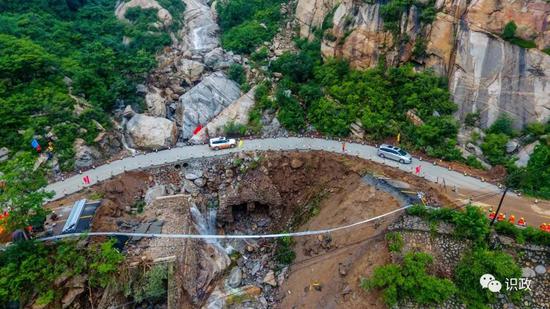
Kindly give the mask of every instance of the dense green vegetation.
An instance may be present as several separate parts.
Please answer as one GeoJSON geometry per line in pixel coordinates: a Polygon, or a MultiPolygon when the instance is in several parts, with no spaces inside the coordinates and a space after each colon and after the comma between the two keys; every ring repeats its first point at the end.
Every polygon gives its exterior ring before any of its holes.
{"type": "Polygon", "coordinates": [[[433,262],[433,257],[427,254],[418,252],[405,254],[402,264],[389,264],[376,268],[371,278],[362,278],[360,284],[363,289],[368,290],[375,288],[383,289],[383,299],[388,306],[392,306],[397,305],[398,301],[405,300],[411,300],[418,304],[425,305],[442,303],[458,291],[453,282],[447,279],[442,279],[428,274],[427,269],[433,262]]]}
{"type": "Polygon", "coordinates": [[[344,60],[329,60],[323,63],[320,56],[318,41],[311,42],[297,41],[301,50],[297,53],[286,53],[273,62],[270,69],[283,74],[284,78],[280,81],[275,91],[275,107],[278,111],[278,117],[282,125],[289,130],[297,132],[302,131],[308,123],[314,126],[317,131],[330,136],[348,136],[350,125],[358,119],[362,122],[368,136],[374,140],[381,140],[401,134],[403,143],[411,149],[423,149],[430,155],[447,159],[460,159],[460,153],[455,147],[458,124],[451,115],[457,108],[451,100],[444,80],[429,71],[417,73],[408,65],[396,68],[387,68],[380,66],[364,71],[352,70],[344,60]],[[412,110],[425,122],[421,125],[414,125],[407,119],[406,112],[412,110]]]}
{"type": "Polygon", "coordinates": [[[270,41],[275,35],[278,29],[282,17],[280,13],[280,6],[283,1],[279,0],[272,1],[266,0],[233,0],[229,1],[220,1],[217,5],[218,18],[222,34],[221,40],[224,48],[240,53],[250,54],[265,41],[270,41]]]}
{"type": "MultiPolygon", "coordinates": [[[[506,167],[509,174],[506,181],[508,186],[521,190],[525,193],[546,198],[550,198],[550,141],[548,137],[550,133],[550,122],[545,124],[539,123],[532,123],[527,125],[521,132],[514,129],[512,118],[502,114],[486,131],[486,135],[481,145],[484,155],[489,163],[506,167]],[[506,153],[506,144],[513,138],[517,138],[522,137],[524,143],[530,143],[539,140],[540,144],[535,148],[526,167],[520,168],[516,167],[514,155],[506,153]]],[[[469,122],[475,123],[474,116],[470,116],[469,122]]]]}
{"type": "Polygon", "coordinates": [[[76,242],[60,242],[47,245],[41,242],[31,241],[22,241],[8,247],[0,256],[0,305],[6,305],[7,302],[19,300],[24,306],[33,297],[37,297],[37,304],[44,305],[58,302],[63,295],[58,282],[59,278],[69,278],[79,275],[85,275],[87,285],[91,288],[99,287],[104,288],[112,281],[117,272],[118,265],[122,262],[123,256],[113,246],[114,242],[110,241],[100,244],[95,244],[83,247],[76,242]]]}
{"type": "Polygon", "coordinates": [[[415,205],[406,211],[411,215],[418,216],[427,219],[428,221],[435,222],[442,221],[454,224],[455,228],[455,233],[457,237],[466,238],[471,240],[478,244],[484,244],[490,231],[489,227],[489,223],[484,214],[479,207],[469,205],[465,207],[464,211],[458,211],[448,208],[441,208],[431,209],[421,205],[415,205]]]}
{"type": "MultiPolygon", "coordinates": [[[[416,205],[406,211],[411,215],[420,216],[436,227],[440,221],[452,223],[455,227],[455,236],[472,240],[472,247],[463,256],[453,273],[452,282],[446,279],[439,279],[428,274],[427,270],[433,259],[425,253],[405,253],[402,264],[390,264],[376,268],[372,277],[368,279],[362,279],[361,286],[366,289],[379,288],[383,289],[383,297],[388,305],[394,305],[405,300],[411,300],[419,304],[440,303],[454,295],[470,308],[489,308],[488,305],[496,302],[496,294],[479,287],[479,278],[483,275],[489,273],[502,283],[507,278],[521,278],[521,270],[512,256],[501,251],[488,249],[489,221],[479,208],[474,206],[467,206],[463,211],[446,208],[431,209],[421,205],[416,205]]],[[[506,222],[500,222],[495,227],[495,231],[534,243],[547,245],[550,238],[547,233],[530,228],[522,230],[506,222]]],[[[402,238],[399,233],[394,232],[386,235],[390,251],[400,254],[402,238]]],[[[501,290],[514,302],[520,301],[523,294],[519,291],[511,291],[501,290]]]]}
{"type": "Polygon", "coordinates": [[[167,287],[168,275],[168,267],[164,264],[158,264],[151,267],[141,267],[135,268],[132,272],[132,269],[124,269],[129,273],[122,276],[128,277],[128,280],[120,280],[116,282],[117,286],[121,290],[123,291],[126,297],[132,297],[135,302],[140,303],[146,300],[149,302],[162,301],[166,297],[168,286],[167,287]]]}
{"type": "MultiPolygon", "coordinates": [[[[119,22],[114,15],[114,2],[106,0],[78,1],[50,0],[34,0],[25,2],[9,1],[0,1],[0,105],[0,119],[4,126],[0,133],[0,146],[5,146],[13,151],[28,150],[33,136],[38,136],[40,144],[45,145],[44,137],[49,130],[56,135],[55,148],[64,169],[71,169],[73,153],[72,144],[75,138],[81,137],[91,144],[99,131],[99,127],[94,121],[109,129],[110,123],[106,115],[119,99],[128,104],[139,105],[141,100],[135,93],[135,84],[143,80],[146,74],[155,64],[154,53],[170,42],[169,34],[151,26],[156,19],[156,10],[130,9],[128,13],[131,23],[119,22]],[[84,99],[76,109],[71,93],[84,99]],[[123,37],[129,37],[129,44],[123,44],[123,37]]],[[[172,5],[168,10],[182,10],[181,1],[164,0],[172,5]]]]}
{"type": "Polygon", "coordinates": [[[39,189],[46,185],[46,181],[42,170],[40,169],[33,171],[34,161],[34,156],[26,152],[22,152],[14,158],[6,163],[0,166],[0,180],[4,183],[0,190],[0,210],[10,204],[10,216],[6,219],[2,220],[1,225],[9,232],[30,226],[37,227],[41,227],[49,211],[42,207],[44,200],[51,195],[39,189]]]}
{"type": "Polygon", "coordinates": [[[513,224],[504,221],[495,223],[495,230],[500,234],[509,236],[515,238],[516,242],[522,244],[526,242],[546,246],[550,246],[550,233],[546,232],[534,227],[529,226],[523,229],[517,227],[513,224]]]}
{"type": "MultiPolygon", "coordinates": [[[[497,294],[480,288],[479,283],[481,276],[488,273],[494,275],[495,279],[504,284],[506,278],[517,278],[521,277],[521,270],[515,261],[513,257],[500,251],[494,251],[481,248],[474,248],[472,251],[465,254],[455,270],[453,281],[454,281],[459,291],[458,295],[463,302],[470,308],[489,308],[489,304],[494,304],[497,298],[497,294]]],[[[505,288],[499,293],[508,294],[515,303],[521,296],[521,291],[509,292],[505,288]]]]}

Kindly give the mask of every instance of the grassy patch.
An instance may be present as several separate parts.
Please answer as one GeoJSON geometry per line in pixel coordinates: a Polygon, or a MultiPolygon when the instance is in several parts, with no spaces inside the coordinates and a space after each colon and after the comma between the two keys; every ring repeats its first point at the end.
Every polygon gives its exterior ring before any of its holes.
{"type": "Polygon", "coordinates": [[[294,239],[291,237],[286,237],[278,238],[277,243],[277,247],[275,255],[276,260],[280,263],[286,265],[288,265],[292,263],[296,257],[296,255],[292,248],[294,243],[294,239]]]}
{"type": "Polygon", "coordinates": [[[390,232],[385,235],[386,240],[388,243],[388,247],[390,252],[400,252],[404,246],[404,242],[401,234],[397,232],[390,232]]]}

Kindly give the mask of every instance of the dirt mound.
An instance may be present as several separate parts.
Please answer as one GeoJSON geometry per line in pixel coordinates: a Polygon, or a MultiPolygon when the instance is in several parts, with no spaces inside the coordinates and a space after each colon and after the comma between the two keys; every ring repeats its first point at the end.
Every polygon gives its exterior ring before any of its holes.
{"type": "Polygon", "coordinates": [[[92,223],[92,231],[116,231],[118,228],[116,221],[128,216],[130,209],[137,201],[142,199],[149,185],[150,178],[146,172],[129,172],[116,177],[92,188],[95,191],[103,195],[102,204],[97,210],[92,223]]]}

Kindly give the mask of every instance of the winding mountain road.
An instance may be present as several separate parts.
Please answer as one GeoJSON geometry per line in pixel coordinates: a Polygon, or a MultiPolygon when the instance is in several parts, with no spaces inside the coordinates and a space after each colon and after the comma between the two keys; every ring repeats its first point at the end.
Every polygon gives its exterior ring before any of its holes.
{"type": "Polygon", "coordinates": [[[49,191],[55,191],[52,201],[76,192],[84,188],[125,172],[157,166],[195,158],[212,157],[234,152],[247,151],[265,151],[269,150],[280,151],[309,150],[320,150],[336,153],[356,156],[403,170],[407,172],[416,173],[416,167],[420,166],[420,176],[434,182],[440,182],[444,180],[447,186],[455,186],[459,188],[479,192],[498,193],[502,190],[494,185],[459,173],[431,163],[414,159],[412,164],[404,165],[391,160],[381,158],[377,156],[377,148],[372,146],[354,143],[346,143],[345,152],[342,148],[342,142],[317,138],[299,137],[290,137],[286,138],[275,138],[244,140],[242,147],[217,151],[213,151],[206,145],[197,145],[180,147],[128,157],[105,164],[81,174],[70,177],[62,181],[49,184],[45,189],[49,191]],[[90,183],[86,185],[82,179],[89,175],[90,183]]]}
{"type": "MultiPolygon", "coordinates": [[[[196,158],[212,157],[242,151],[275,151],[318,150],[356,156],[412,173],[416,173],[416,167],[420,166],[419,176],[435,183],[444,183],[451,188],[456,187],[460,193],[452,193],[458,199],[466,203],[469,197],[473,197],[472,201],[487,208],[497,206],[502,191],[499,187],[476,178],[465,175],[431,163],[414,158],[412,164],[407,165],[378,157],[376,147],[355,143],[346,143],[345,152],[342,148],[342,142],[318,138],[302,137],[284,137],[280,138],[272,138],[245,140],[242,146],[228,150],[213,151],[206,145],[185,146],[128,157],[108,163],[58,182],[50,183],[44,190],[56,192],[51,200],[56,200],[110,178],[128,171],[144,169],[196,158]],[[89,176],[90,184],[85,184],[83,180],[84,176],[89,176]]],[[[550,222],[550,201],[537,202],[533,199],[525,197],[509,192],[503,206],[503,212],[516,214],[516,218],[524,217],[530,226],[537,226],[543,222],[550,222]]]]}

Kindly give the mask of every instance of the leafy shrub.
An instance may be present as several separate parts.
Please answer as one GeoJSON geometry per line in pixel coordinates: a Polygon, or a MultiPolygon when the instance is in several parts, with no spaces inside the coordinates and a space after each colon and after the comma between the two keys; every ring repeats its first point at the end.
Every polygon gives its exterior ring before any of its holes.
{"type": "Polygon", "coordinates": [[[390,252],[400,252],[403,247],[404,243],[403,239],[401,234],[397,232],[389,232],[391,233],[387,233],[385,237],[387,242],[388,242],[388,247],[390,252]]]}
{"type": "Polygon", "coordinates": [[[475,127],[479,125],[480,117],[480,113],[478,112],[473,112],[467,114],[464,120],[465,125],[471,127],[475,127]]]}
{"type": "Polygon", "coordinates": [[[458,211],[453,214],[452,223],[456,224],[455,225],[455,234],[461,237],[467,238],[471,239],[478,244],[480,244],[484,242],[490,231],[489,225],[485,215],[483,211],[479,207],[473,206],[467,206],[463,211],[458,211]]]}
{"type": "Polygon", "coordinates": [[[513,44],[514,44],[523,48],[529,49],[532,48],[536,48],[537,46],[535,42],[531,40],[527,40],[517,37],[515,37],[510,40],[509,41],[513,44]]]}
{"type": "Polygon", "coordinates": [[[66,241],[48,245],[30,240],[32,241],[17,242],[7,248],[4,252],[0,252],[0,305],[5,305],[7,301],[26,300],[36,294],[41,304],[48,304],[60,299],[63,295],[54,289],[54,282],[63,276],[74,276],[82,274],[88,274],[88,284],[91,288],[100,287],[105,287],[113,280],[119,265],[124,257],[113,246],[115,241],[109,241],[99,244],[91,245],[85,248],[77,247],[77,242],[66,241]]]}
{"type": "Polygon", "coordinates": [[[517,26],[514,21],[511,21],[507,23],[503,29],[502,36],[503,39],[508,40],[512,39],[515,37],[515,33],[517,28],[517,26]]]}
{"type": "Polygon", "coordinates": [[[515,171],[516,175],[516,179],[513,184],[514,185],[526,193],[529,194],[546,198],[550,198],[550,145],[541,144],[536,146],[533,153],[530,158],[526,167],[515,171]]]}
{"type": "Polygon", "coordinates": [[[489,227],[489,222],[486,218],[485,215],[479,207],[468,205],[463,211],[446,208],[428,208],[422,205],[415,205],[407,209],[408,214],[421,217],[426,219],[429,221],[443,221],[451,223],[455,225],[455,234],[459,237],[471,239],[477,244],[483,244],[490,230],[489,227]]]}
{"type": "Polygon", "coordinates": [[[506,114],[501,114],[497,119],[489,128],[486,133],[499,134],[504,134],[511,137],[515,135],[515,132],[513,126],[513,119],[509,116],[506,114]]]}
{"type": "Polygon", "coordinates": [[[292,248],[294,241],[292,237],[286,236],[285,237],[279,238],[277,241],[277,247],[275,255],[276,260],[280,263],[283,264],[287,265],[291,264],[294,260],[296,256],[296,255],[292,248]]]}
{"type": "Polygon", "coordinates": [[[222,44],[227,49],[238,53],[247,54],[252,52],[261,44],[265,41],[269,41],[272,36],[269,31],[262,26],[258,21],[248,21],[240,25],[233,27],[222,35],[222,44]]]}
{"type": "Polygon", "coordinates": [[[233,64],[229,67],[228,72],[228,77],[232,80],[236,82],[240,85],[243,85],[246,81],[246,74],[244,69],[242,65],[238,64],[233,64]]]}
{"type": "Polygon", "coordinates": [[[277,89],[276,100],[277,104],[279,107],[279,111],[277,116],[282,125],[287,129],[294,132],[298,132],[304,129],[306,124],[305,119],[305,115],[304,111],[297,100],[291,95],[290,96],[286,94],[284,89],[277,89]]]}
{"type": "Polygon", "coordinates": [[[412,53],[414,57],[418,58],[422,58],[426,56],[426,41],[424,38],[420,37],[416,39],[413,49],[412,53]]]}
{"type": "MultiPolygon", "coordinates": [[[[479,281],[481,276],[488,273],[493,275],[499,282],[504,283],[506,278],[516,278],[521,277],[521,271],[519,267],[511,256],[499,251],[492,251],[478,248],[467,254],[462,258],[455,270],[454,281],[458,289],[458,295],[465,304],[472,308],[488,308],[487,305],[495,302],[497,293],[490,292],[488,289],[481,289],[479,281]]],[[[499,293],[512,294],[504,289],[499,293]]],[[[517,290],[514,294],[518,294],[517,290]]],[[[517,299],[517,296],[512,298],[517,299]]]]}
{"type": "Polygon", "coordinates": [[[390,264],[378,267],[374,271],[373,275],[370,279],[362,278],[360,284],[363,289],[368,290],[375,288],[383,289],[383,299],[388,306],[394,306],[400,301],[409,299],[421,305],[440,304],[457,292],[455,285],[450,280],[438,278],[427,273],[427,269],[433,261],[432,257],[425,253],[407,253],[405,256],[401,265],[395,264],[390,264]]]}
{"type": "Polygon", "coordinates": [[[135,6],[137,7],[132,7],[127,9],[125,16],[127,19],[136,24],[140,25],[140,27],[148,28],[149,25],[157,21],[157,15],[158,9],[152,8],[145,9],[135,6]]]}
{"type": "Polygon", "coordinates": [[[265,61],[268,56],[268,50],[266,47],[262,47],[257,51],[251,54],[251,59],[256,62],[260,62],[265,61]]]}
{"type": "Polygon", "coordinates": [[[514,21],[511,21],[507,23],[503,29],[502,35],[501,35],[503,39],[508,41],[513,44],[517,45],[523,48],[536,48],[537,46],[535,42],[531,40],[527,40],[520,38],[515,35],[516,34],[517,26],[514,21]]]}
{"type": "Polygon", "coordinates": [[[494,134],[496,133],[491,133],[486,135],[484,142],[480,145],[484,155],[491,164],[496,165],[502,165],[506,164],[507,160],[506,145],[508,141],[509,137],[502,133],[494,134]]]}
{"type": "Polygon", "coordinates": [[[26,152],[22,152],[17,154],[10,160],[0,165],[0,181],[4,184],[0,189],[0,209],[4,209],[10,207],[10,214],[2,223],[8,232],[29,227],[27,226],[41,227],[43,222],[50,211],[43,206],[43,202],[53,194],[44,191],[40,189],[47,184],[44,171],[42,169],[34,170],[34,156],[26,152]]]}
{"type": "Polygon", "coordinates": [[[242,136],[246,134],[247,132],[247,128],[246,126],[242,124],[236,123],[234,121],[230,121],[225,125],[223,129],[225,134],[230,137],[237,136],[242,136]]]}
{"type": "Polygon", "coordinates": [[[478,169],[483,169],[483,165],[482,164],[477,158],[475,155],[470,155],[465,159],[464,163],[471,167],[478,169]]]}
{"type": "Polygon", "coordinates": [[[139,303],[145,300],[152,302],[163,300],[167,292],[167,288],[168,270],[166,265],[161,264],[157,264],[150,269],[139,274],[133,274],[138,277],[130,282],[130,289],[126,292],[126,296],[132,296],[134,300],[139,303]]]}
{"type": "Polygon", "coordinates": [[[282,1],[278,0],[274,1],[262,0],[233,0],[218,3],[217,8],[219,22],[222,32],[222,43],[225,48],[240,53],[251,53],[261,44],[265,41],[270,41],[276,33],[278,28],[279,23],[282,18],[280,14],[280,5],[282,1]]]}

